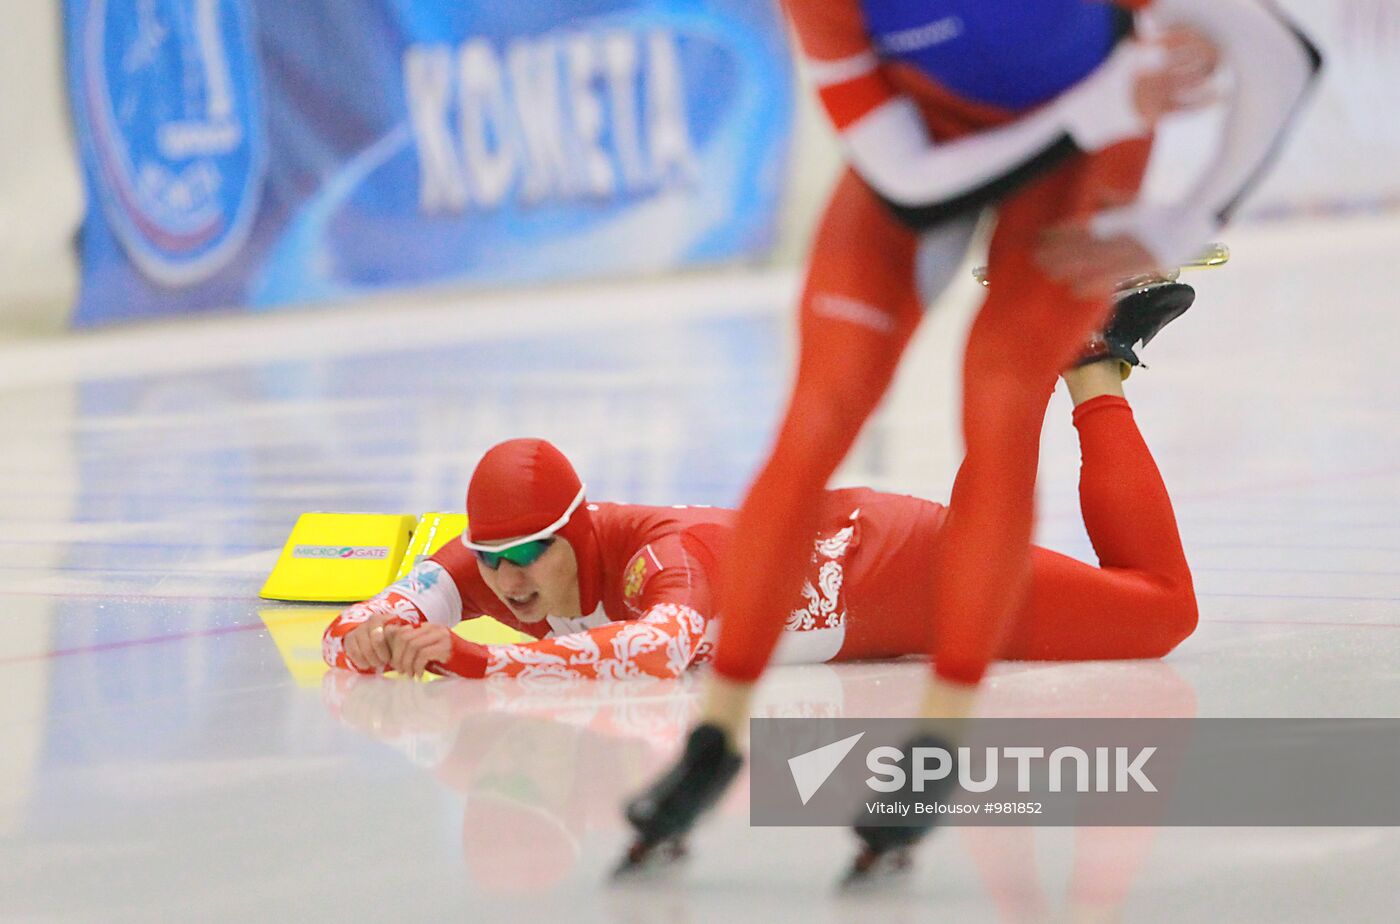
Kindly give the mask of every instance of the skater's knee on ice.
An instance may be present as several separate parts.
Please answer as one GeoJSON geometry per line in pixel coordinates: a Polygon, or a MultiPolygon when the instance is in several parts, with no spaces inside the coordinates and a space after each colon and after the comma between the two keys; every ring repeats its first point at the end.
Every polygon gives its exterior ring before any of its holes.
{"type": "Polygon", "coordinates": [[[1196,598],[1192,589],[1188,586],[1185,591],[1178,598],[1177,604],[1173,611],[1175,617],[1172,621],[1172,631],[1170,635],[1169,651],[1193,634],[1199,622],[1199,612],[1196,598]]]}
{"type": "Polygon", "coordinates": [[[1143,656],[1151,658],[1165,657],[1193,633],[1198,625],[1199,616],[1196,598],[1190,585],[1187,581],[1184,586],[1176,586],[1162,606],[1157,611],[1149,640],[1149,651],[1143,656]]]}

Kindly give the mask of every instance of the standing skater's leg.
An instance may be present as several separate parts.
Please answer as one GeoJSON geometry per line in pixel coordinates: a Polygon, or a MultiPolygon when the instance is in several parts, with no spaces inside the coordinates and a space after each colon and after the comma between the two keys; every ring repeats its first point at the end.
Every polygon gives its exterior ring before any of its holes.
{"type": "MultiPolygon", "coordinates": [[[[1082,346],[1107,318],[1111,307],[1108,297],[1078,297],[1067,284],[1047,278],[1035,261],[1043,232],[1073,217],[1086,215],[1135,196],[1150,152],[1150,141],[1143,139],[1067,163],[1010,198],[1001,209],[989,256],[989,292],[969,335],[963,367],[963,429],[967,453],[956,480],[935,556],[933,610],[938,618],[930,645],[935,668],[920,709],[921,730],[906,747],[906,760],[914,747],[943,747],[954,753],[958,721],[972,715],[978,686],[987,667],[1001,647],[1023,599],[1031,570],[1034,490],[1043,417],[1058,374],[1073,363],[1082,346]]],[[[928,827],[892,826],[867,808],[858,815],[855,828],[865,847],[852,873],[856,879],[875,867],[886,852],[910,846],[926,834],[928,827]]],[[[908,792],[889,794],[884,801],[908,800],[908,792]]],[[[941,797],[925,789],[924,799],[941,797]]]]}
{"type": "Polygon", "coordinates": [[[702,721],[718,725],[737,740],[747,720],[750,690],[768,663],[800,587],[810,554],[825,486],[887,390],[904,349],[922,317],[923,306],[942,289],[966,253],[978,216],[970,215],[917,237],[893,219],[863,183],[850,176],[840,189],[814,249],[808,283],[801,305],[801,358],[791,400],[775,446],[742,505],[726,563],[721,626],[713,673],[702,701],[702,721]],[[927,272],[920,280],[917,263],[927,272]]]}
{"type": "Polygon", "coordinates": [[[1044,276],[1034,259],[1043,231],[1071,217],[1089,214],[1135,196],[1150,152],[1150,141],[1129,143],[1067,165],[1010,199],[1002,209],[989,258],[989,295],[970,333],[964,363],[963,424],[967,451],[950,499],[950,513],[939,548],[936,573],[958,575],[958,580],[937,583],[935,601],[938,623],[934,650],[935,672],[921,714],[931,720],[969,715],[973,692],[1002,643],[1029,577],[1035,479],[1044,414],[1059,373],[1073,364],[1081,347],[1106,320],[1112,307],[1107,298],[1078,298],[1068,287],[1044,276]]]}
{"type": "MultiPolygon", "coordinates": [[[[903,226],[852,172],[839,183],[814,243],[800,310],[801,347],[796,381],[774,446],[739,512],[723,573],[720,632],[713,670],[702,696],[701,722],[691,735],[677,765],[627,807],[627,817],[641,837],[633,860],[658,842],[680,837],[717,798],[741,765],[738,750],[747,724],[752,688],[768,662],[799,591],[817,528],[825,486],[884,394],[908,341],[921,319],[923,306],[915,274],[920,238],[903,226]]],[[[971,238],[975,215],[932,233],[960,258],[971,238]]]]}

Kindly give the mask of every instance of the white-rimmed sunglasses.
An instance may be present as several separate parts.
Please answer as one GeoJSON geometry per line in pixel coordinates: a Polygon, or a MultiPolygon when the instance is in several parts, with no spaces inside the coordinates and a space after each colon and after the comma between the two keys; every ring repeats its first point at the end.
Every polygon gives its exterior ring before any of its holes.
{"type": "Polygon", "coordinates": [[[463,545],[473,552],[479,562],[486,567],[493,570],[497,569],[504,560],[521,567],[525,567],[536,562],[555,541],[555,533],[566,524],[584,500],[587,485],[583,485],[561,517],[543,529],[503,544],[485,544],[472,542],[469,537],[470,525],[461,538],[463,545]]]}

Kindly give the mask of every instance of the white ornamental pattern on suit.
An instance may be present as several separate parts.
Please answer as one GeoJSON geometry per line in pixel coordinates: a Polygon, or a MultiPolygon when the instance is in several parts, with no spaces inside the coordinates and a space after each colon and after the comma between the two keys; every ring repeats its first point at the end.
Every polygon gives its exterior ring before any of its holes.
{"type": "MultiPolygon", "coordinates": [[[[807,604],[793,610],[786,619],[785,630],[789,632],[799,632],[817,629],[835,629],[845,625],[846,612],[842,604],[841,594],[844,578],[844,559],[854,536],[855,525],[848,525],[830,536],[817,538],[812,559],[818,567],[815,584],[810,579],[805,582],[801,592],[807,604]]],[[[851,516],[852,521],[860,514],[858,509],[851,516]]]]}
{"type": "Polygon", "coordinates": [[[706,618],[693,608],[682,604],[664,603],[650,608],[645,616],[635,621],[611,623],[603,629],[617,629],[610,633],[595,629],[550,638],[534,644],[490,646],[486,677],[507,674],[540,682],[553,678],[563,681],[585,677],[614,680],[642,677],[679,677],[691,663],[706,627],[706,618]]]}

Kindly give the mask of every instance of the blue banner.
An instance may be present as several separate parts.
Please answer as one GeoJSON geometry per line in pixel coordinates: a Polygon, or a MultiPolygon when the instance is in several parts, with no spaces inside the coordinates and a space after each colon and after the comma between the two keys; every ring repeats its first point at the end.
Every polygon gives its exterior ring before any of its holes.
{"type": "Polygon", "coordinates": [[[791,69],[781,20],[771,0],[534,0],[530,3],[442,0],[66,0],[70,83],[90,204],[82,233],[83,283],[76,323],[89,324],[242,305],[258,308],[350,296],[387,287],[449,282],[497,284],[655,271],[764,253],[773,241],[792,122],[791,69]]]}

